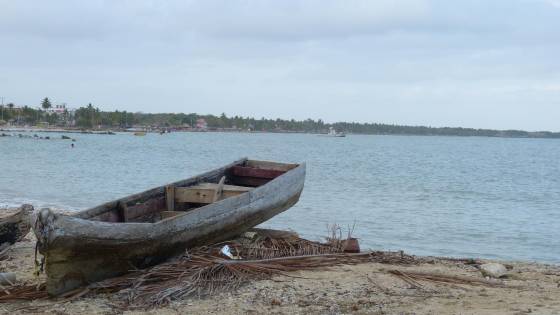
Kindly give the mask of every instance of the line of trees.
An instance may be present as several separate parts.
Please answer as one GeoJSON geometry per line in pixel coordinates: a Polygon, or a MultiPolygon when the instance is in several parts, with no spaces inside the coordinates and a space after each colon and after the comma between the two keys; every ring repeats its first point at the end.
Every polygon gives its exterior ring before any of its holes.
{"type": "Polygon", "coordinates": [[[209,129],[227,129],[278,132],[324,133],[331,127],[343,132],[359,134],[396,135],[427,135],[460,136],[511,137],[550,138],[560,138],[560,132],[530,132],[518,130],[500,130],[445,127],[441,128],[421,126],[406,126],[386,124],[346,122],[326,123],[320,119],[295,120],[256,118],[238,116],[228,117],[225,113],[219,116],[211,115],[201,115],[194,113],[133,113],[125,111],[102,111],[90,104],[79,108],[70,114],[66,109],[63,113],[51,113],[47,111],[53,106],[48,98],[44,98],[41,103],[41,107],[36,109],[27,106],[17,107],[11,102],[2,107],[3,121],[14,121],[20,125],[36,125],[43,122],[64,127],[70,126],[87,129],[96,128],[125,128],[136,126],[167,128],[193,126],[198,119],[204,119],[209,129]]]}
{"type": "Polygon", "coordinates": [[[204,119],[209,129],[230,129],[275,132],[326,133],[330,127],[343,132],[359,134],[398,135],[427,135],[460,136],[509,137],[548,138],[560,138],[560,132],[530,132],[519,130],[500,130],[444,127],[440,128],[421,126],[408,126],[373,123],[339,122],[335,123],[326,123],[320,119],[316,120],[311,119],[299,120],[271,119],[236,116],[228,117],[225,113],[219,116],[211,115],[201,115],[194,113],[187,114],[181,113],[131,113],[115,111],[111,112],[100,111],[90,106],[86,108],[80,108],[76,113],[76,125],[82,127],[91,127],[88,118],[94,110],[94,121],[105,127],[141,126],[166,127],[193,126],[198,119],[204,119]]]}
{"type": "Polygon", "coordinates": [[[320,119],[316,120],[310,119],[302,120],[268,119],[264,118],[258,119],[250,117],[234,116],[229,118],[225,113],[219,116],[211,115],[200,115],[195,113],[183,114],[161,113],[157,114],[145,113],[129,113],[130,117],[128,121],[138,125],[168,127],[183,125],[191,125],[198,119],[204,119],[207,123],[209,129],[231,129],[275,132],[327,133],[329,126],[344,132],[358,134],[397,135],[426,135],[459,136],[509,137],[546,138],[560,138],[560,132],[530,132],[519,130],[499,130],[452,127],[445,127],[407,126],[388,124],[346,122],[326,123],[320,119]]]}
{"type": "Polygon", "coordinates": [[[0,123],[12,122],[17,125],[36,125],[42,122],[45,122],[51,124],[55,124],[60,118],[56,115],[52,114],[45,111],[26,106],[21,107],[17,107],[12,103],[8,103],[0,108],[1,114],[0,119],[0,123]]]}
{"type": "Polygon", "coordinates": [[[126,128],[138,124],[138,120],[135,118],[135,114],[124,111],[118,111],[110,112],[100,111],[98,107],[94,107],[91,103],[86,106],[78,108],[74,113],[75,126],[82,128],[88,128],[88,129],[101,127],[102,128],[126,128]]]}

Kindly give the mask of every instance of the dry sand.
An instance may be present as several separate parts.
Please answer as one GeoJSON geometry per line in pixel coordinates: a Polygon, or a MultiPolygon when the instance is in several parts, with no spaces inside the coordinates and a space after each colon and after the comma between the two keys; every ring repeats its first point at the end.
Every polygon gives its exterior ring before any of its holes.
{"type": "MultiPolygon", "coordinates": [[[[350,266],[346,265],[320,270],[294,272],[268,280],[252,282],[233,292],[225,292],[208,298],[187,298],[174,302],[167,306],[147,311],[124,311],[125,314],[317,314],[560,314],[560,266],[554,266],[530,263],[509,263],[513,268],[503,282],[507,288],[495,288],[467,285],[454,285],[420,281],[421,287],[415,288],[387,271],[392,270],[435,272],[440,274],[469,276],[483,279],[479,270],[471,265],[442,259],[434,258],[423,264],[411,266],[400,266],[372,263],[368,263],[350,266]]],[[[0,314],[119,314],[124,313],[116,307],[111,295],[99,295],[95,297],[85,297],[61,303],[56,303],[49,301],[19,302],[0,304],[0,314]]],[[[33,275],[34,240],[28,237],[25,241],[14,244],[6,260],[0,261],[0,272],[17,272],[18,282],[32,283],[38,281],[33,275]]]]}

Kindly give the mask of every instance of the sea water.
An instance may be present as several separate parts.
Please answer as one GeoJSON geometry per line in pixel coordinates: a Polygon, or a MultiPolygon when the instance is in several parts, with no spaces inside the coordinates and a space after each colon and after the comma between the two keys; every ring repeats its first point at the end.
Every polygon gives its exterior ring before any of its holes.
{"type": "Polygon", "coordinates": [[[319,239],[328,235],[327,225],[335,223],[346,229],[354,225],[354,236],[359,238],[362,248],[402,250],[412,254],[478,257],[560,263],[560,140],[466,137],[366,136],[351,135],[343,139],[306,134],[217,133],[192,133],[150,134],[140,137],[127,133],[111,135],[71,134],[76,140],[74,149],[69,140],[60,140],[60,134],[49,133],[51,140],[11,137],[0,137],[0,207],[31,203],[37,208],[44,207],[79,210],[163,184],[186,178],[244,157],[255,159],[307,163],[307,176],[303,194],[297,205],[267,222],[263,226],[297,231],[304,237],[319,239]]]}

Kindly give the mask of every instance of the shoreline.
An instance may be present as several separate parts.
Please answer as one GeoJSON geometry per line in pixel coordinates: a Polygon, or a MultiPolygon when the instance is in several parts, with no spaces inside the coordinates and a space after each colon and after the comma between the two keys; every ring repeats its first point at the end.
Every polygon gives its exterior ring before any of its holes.
{"type": "MultiPolygon", "coordinates": [[[[117,128],[86,129],[62,128],[43,128],[31,126],[30,127],[20,128],[0,128],[0,132],[34,132],[57,133],[93,134],[106,135],[112,135],[116,133],[132,133],[140,131],[144,132],[157,134],[161,133],[161,129],[153,129],[141,127],[137,127],[125,129],[117,128]],[[130,130],[132,129],[138,129],[136,130],[130,130]]],[[[184,132],[201,133],[210,132],[233,133],[266,133],[275,134],[279,133],[286,134],[306,134],[325,135],[327,134],[300,131],[289,131],[285,130],[273,131],[258,131],[254,130],[250,131],[246,130],[218,129],[203,129],[205,130],[197,129],[174,129],[171,127],[167,128],[162,128],[170,130],[171,133],[184,132]]]]}
{"type": "MultiPolygon", "coordinates": [[[[182,314],[186,312],[200,314],[228,313],[233,314],[323,314],[327,313],[378,314],[551,314],[560,312],[560,266],[554,265],[505,261],[496,261],[511,268],[505,279],[498,280],[502,285],[496,287],[471,284],[456,284],[427,281],[408,282],[390,273],[394,270],[407,273],[433,273],[455,277],[466,277],[486,281],[479,270],[466,260],[426,256],[413,256],[418,262],[409,265],[367,262],[353,265],[345,265],[288,272],[270,279],[252,281],[232,291],[224,291],[205,297],[186,297],[162,306],[147,310],[127,310],[125,314],[182,314]]],[[[45,313],[68,314],[114,314],[120,312],[112,294],[95,294],[61,302],[53,301],[41,301],[0,303],[0,312],[18,314],[36,314],[45,313]]],[[[7,254],[7,259],[0,260],[0,272],[16,272],[18,283],[34,284],[43,279],[43,275],[36,279],[33,275],[34,267],[33,262],[35,241],[31,232],[24,240],[13,245],[7,254]]],[[[480,260],[484,262],[497,262],[493,260],[480,260]]]]}
{"type": "MultiPolygon", "coordinates": [[[[94,130],[88,129],[87,130],[68,128],[43,128],[31,126],[23,128],[0,128],[0,134],[3,132],[33,132],[56,133],[81,134],[114,135],[120,133],[132,133],[140,131],[143,127],[136,127],[140,130],[128,130],[116,128],[103,128],[94,130]]],[[[532,136],[516,136],[500,135],[492,136],[470,135],[457,135],[435,134],[387,133],[355,133],[347,132],[346,135],[357,136],[399,136],[430,137],[470,138],[519,139],[551,139],[553,140],[560,139],[560,137],[532,136]]],[[[238,130],[211,128],[205,130],[189,129],[184,129],[178,130],[171,127],[163,129],[169,129],[173,133],[181,132],[192,133],[232,133],[255,134],[304,134],[325,136],[329,138],[334,138],[326,133],[322,133],[302,131],[278,130],[276,131],[238,130]]],[[[161,129],[155,129],[151,130],[141,130],[142,132],[158,134],[161,132],[161,129]]]]}
{"type": "MultiPolygon", "coordinates": [[[[504,262],[510,264],[534,264],[551,266],[560,268],[560,261],[552,261],[532,259],[526,259],[511,257],[513,258],[505,257],[488,257],[477,253],[476,259],[488,261],[504,262]]],[[[467,255],[457,254],[458,255],[438,256],[438,254],[424,253],[426,254],[417,253],[413,250],[409,249],[404,249],[405,253],[418,257],[429,257],[438,258],[455,259],[459,260],[472,258],[467,255]]],[[[26,200],[22,199],[11,203],[4,203],[0,202],[0,212],[14,208],[17,208],[23,204],[29,204],[34,205],[41,204],[33,200],[26,200]]],[[[79,208],[68,211],[69,207],[65,207],[48,205],[34,207],[35,209],[48,208],[56,212],[65,213],[71,213],[84,210],[87,208],[79,208]]],[[[404,250],[401,248],[377,248],[376,250],[389,252],[394,251],[399,251],[404,250]]],[[[312,235],[307,235],[308,239],[315,241],[321,241],[322,237],[314,234],[312,235]]],[[[268,226],[267,228],[277,228],[273,226],[268,226]]]]}

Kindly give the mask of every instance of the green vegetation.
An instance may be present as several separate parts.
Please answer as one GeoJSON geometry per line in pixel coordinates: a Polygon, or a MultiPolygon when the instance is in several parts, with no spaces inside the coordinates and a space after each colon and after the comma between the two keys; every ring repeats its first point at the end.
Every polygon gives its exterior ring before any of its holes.
{"type": "MultiPolygon", "coordinates": [[[[9,122],[14,125],[36,125],[40,123],[47,123],[50,125],[57,125],[58,121],[62,122],[63,118],[58,115],[53,113],[49,113],[43,110],[37,109],[32,108],[27,106],[20,107],[16,107],[13,103],[9,103],[2,108],[2,114],[4,122],[9,122]]],[[[2,120],[1,116],[0,120],[2,120]]]]}
{"type": "Polygon", "coordinates": [[[46,110],[52,107],[50,100],[46,97],[42,100],[41,107],[45,110],[46,110]]]}
{"type": "Polygon", "coordinates": [[[320,120],[307,119],[302,121],[278,119],[254,118],[237,116],[229,117],[223,113],[221,116],[177,113],[132,113],[124,111],[102,111],[90,104],[80,108],[70,113],[66,109],[61,113],[50,113],[46,109],[51,107],[50,101],[46,97],[41,104],[41,109],[36,109],[26,106],[18,107],[11,103],[3,107],[4,121],[9,122],[13,125],[37,125],[45,122],[52,126],[81,128],[82,129],[116,129],[134,127],[169,128],[178,128],[187,129],[195,126],[198,119],[204,119],[209,130],[224,130],[278,132],[325,133],[332,126],[338,131],[360,134],[397,135],[426,135],[459,136],[510,137],[539,138],[560,138],[560,132],[530,132],[518,130],[499,130],[445,127],[441,128],[418,126],[406,126],[372,123],[339,122],[330,124],[320,120]]]}

